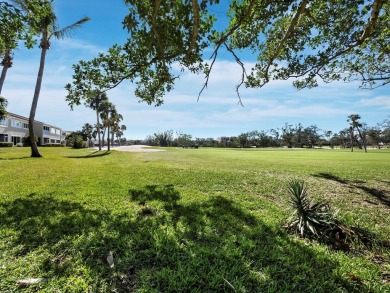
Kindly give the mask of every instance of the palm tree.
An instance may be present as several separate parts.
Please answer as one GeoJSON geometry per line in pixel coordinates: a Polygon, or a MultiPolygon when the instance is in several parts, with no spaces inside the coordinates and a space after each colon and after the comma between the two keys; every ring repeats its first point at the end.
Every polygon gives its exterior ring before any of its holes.
{"type": "Polygon", "coordinates": [[[332,131],[328,130],[329,131],[324,131],[324,135],[325,135],[330,145],[331,149],[333,149],[333,144],[331,139],[332,133],[332,131]]]}
{"type": "Polygon", "coordinates": [[[125,130],[127,130],[127,127],[124,125],[120,125],[120,126],[115,133],[115,134],[117,137],[119,145],[121,145],[121,138],[123,135],[125,130]]]}
{"type": "Polygon", "coordinates": [[[24,40],[26,48],[31,48],[34,42],[33,43],[32,37],[35,32],[31,29],[29,33],[28,28],[25,17],[20,10],[10,3],[4,2],[0,2],[0,56],[2,56],[1,66],[3,66],[2,71],[0,77],[0,94],[1,94],[3,86],[6,76],[8,69],[12,67],[13,63],[13,56],[12,51],[18,47],[19,41],[24,40]]]}
{"type": "Polygon", "coordinates": [[[100,126],[101,128],[101,124],[99,118],[100,110],[102,106],[101,105],[105,103],[108,99],[107,95],[104,91],[104,93],[97,93],[92,97],[89,99],[87,104],[89,108],[93,109],[96,113],[96,117],[97,121],[96,126],[99,145],[99,150],[101,150],[102,146],[101,131],[100,126]]]}
{"type": "Polygon", "coordinates": [[[88,147],[92,146],[91,145],[92,136],[93,130],[93,125],[89,124],[90,123],[85,123],[83,126],[81,131],[84,137],[86,137],[88,140],[88,147]]]}
{"type": "Polygon", "coordinates": [[[101,104],[100,111],[100,118],[102,119],[103,127],[105,128],[103,134],[103,140],[104,142],[104,137],[106,129],[107,129],[107,143],[108,151],[110,151],[110,128],[112,124],[111,119],[111,118],[117,114],[114,113],[117,113],[115,107],[112,103],[107,100],[101,104]]]}
{"type": "MultiPolygon", "coordinates": [[[[54,11],[53,2],[50,0],[35,1],[13,0],[13,2],[20,6],[28,14],[33,17],[29,24],[35,29],[40,32],[41,39],[39,47],[41,48],[40,64],[33,98],[29,118],[29,137],[35,137],[33,126],[39,97],[40,93],[44,69],[46,53],[50,47],[52,38],[61,39],[71,36],[74,31],[91,18],[85,17],[72,24],[62,28],[58,28],[58,21],[54,11]]],[[[35,140],[31,140],[31,157],[41,157],[35,140]]]]}
{"type": "Polygon", "coordinates": [[[121,126],[118,124],[123,120],[123,116],[117,112],[113,112],[110,120],[111,124],[111,144],[114,145],[114,140],[115,136],[120,129],[121,126]]]}
{"type": "Polygon", "coordinates": [[[6,50],[4,53],[3,58],[1,64],[3,67],[0,78],[0,94],[1,94],[7,71],[10,67],[12,67],[13,62],[11,52],[10,50],[6,50]]]}

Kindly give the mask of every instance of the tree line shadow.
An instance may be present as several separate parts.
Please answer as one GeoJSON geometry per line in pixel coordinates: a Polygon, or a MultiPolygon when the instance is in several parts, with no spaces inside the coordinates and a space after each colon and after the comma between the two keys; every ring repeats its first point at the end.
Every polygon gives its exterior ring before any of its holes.
{"type": "Polygon", "coordinates": [[[66,158],[86,159],[101,157],[106,156],[111,154],[111,152],[109,151],[101,151],[97,150],[87,155],[81,156],[66,156],[66,158]]]}
{"type": "Polygon", "coordinates": [[[129,190],[129,201],[135,205],[134,210],[120,213],[101,208],[89,208],[82,204],[58,199],[52,195],[29,194],[25,197],[0,204],[0,228],[12,229],[15,233],[9,239],[9,248],[18,246],[17,257],[23,258],[27,253],[45,250],[50,252],[51,257],[41,263],[40,271],[49,274],[41,277],[58,278],[70,276],[78,263],[86,264],[95,277],[92,289],[98,291],[106,284],[110,284],[106,291],[128,292],[142,288],[146,290],[188,292],[193,290],[208,292],[231,291],[233,286],[237,292],[284,291],[296,292],[307,291],[329,291],[342,288],[348,291],[369,291],[361,279],[336,276],[338,263],[323,255],[319,255],[303,243],[293,240],[282,228],[271,225],[252,215],[236,202],[221,196],[211,196],[208,200],[182,203],[180,194],[173,185],[149,186],[142,188],[129,190]],[[115,269],[109,269],[106,259],[108,251],[114,252],[115,269]],[[317,284],[322,284],[325,288],[316,288],[317,284]],[[153,277],[142,278],[146,275],[153,277]]]}
{"type": "Polygon", "coordinates": [[[14,158],[16,157],[4,158],[0,157],[0,160],[18,160],[32,158],[28,156],[24,156],[26,157],[20,157],[14,158]]]}
{"type": "Polygon", "coordinates": [[[372,188],[364,186],[365,181],[357,180],[350,180],[341,178],[333,174],[329,173],[319,173],[317,174],[313,174],[312,176],[329,180],[337,182],[342,184],[347,185],[351,188],[356,188],[361,190],[377,199],[378,201],[387,207],[390,207],[390,197],[389,193],[385,190],[378,189],[376,188],[372,188]]]}

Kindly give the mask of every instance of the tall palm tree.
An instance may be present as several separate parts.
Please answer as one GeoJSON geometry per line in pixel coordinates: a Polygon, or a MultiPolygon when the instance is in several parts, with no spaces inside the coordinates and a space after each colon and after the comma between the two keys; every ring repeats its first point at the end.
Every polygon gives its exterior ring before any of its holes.
{"type": "Polygon", "coordinates": [[[101,128],[101,124],[99,118],[100,111],[102,106],[100,106],[106,102],[104,101],[108,101],[107,93],[103,92],[105,93],[97,93],[90,98],[87,103],[88,107],[94,110],[95,110],[96,114],[97,123],[96,124],[97,133],[99,145],[99,150],[101,150],[102,146],[101,131],[100,126],[101,128]]]}
{"type": "Polygon", "coordinates": [[[1,94],[7,71],[8,71],[8,69],[12,67],[13,62],[11,52],[10,50],[6,50],[4,53],[3,58],[1,62],[1,64],[3,67],[0,78],[0,94],[1,94]]]}
{"type": "Polygon", "coordinates": [[[103,127],[105,128],[103,134],[103,140],[104,142],[104,137],[106,129],[107,129],[107,147],[109,152],[110,150],[110,128],[112,123],[111,121],[111,117],[115,116],[116,111],[115,107],[112,103],[107,100],[101,104],[100,111],[100,118],[102,119],[103,127]]]}
{"type": "Polygon", "coordinates": [[[122,115],[115,111],[116,112],[113,112],[110,120],[111,122],[111,142],[112,146],[114,144],[114,140],[116,133],[120,130],[120,126],[119,123],[123,120],[123,116],[122,115]]]}
{"type": "MultiPolygon", "coordinates": [[[[51,0],[32,0],[28,1],[22,0],[14,0],[12,1],[18,5],[32,17],[29,24],[38,31],[40,32],[41,39],[39,47],[41,48],[40,62],[34,94],[29,117],[29,136],[33,138],[35,137],[33,126],[39,97],[40,93],[44,69],[46,53],[50,47],[52,38],[61,39],[71,36],[74,31],[91,18],[85,17],[72,24],[62,28],[59,28],[58,24],[58,20],[54,12],[53,1],[51,0]]],[[[31,138],[31,157],[41,157],[35,140],[31,138]]]]}

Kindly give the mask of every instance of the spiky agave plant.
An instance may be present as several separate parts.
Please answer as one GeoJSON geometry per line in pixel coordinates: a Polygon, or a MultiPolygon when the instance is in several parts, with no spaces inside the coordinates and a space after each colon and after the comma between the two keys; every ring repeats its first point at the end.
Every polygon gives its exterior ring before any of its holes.
{"type": "Polygon", "coordinates": [[[333,228],[335,224],[333,215],[327,202],[321,202],[313,204],[309,198],[307,193],[307,189],[303,181],[291,180],[288,184],[288,188],[290,195],[290,202],[294,211],[290,217],[287,228],[293,231],[303,237],[311,237],[320,238],[326,234],[326,232],[333,228]]]}

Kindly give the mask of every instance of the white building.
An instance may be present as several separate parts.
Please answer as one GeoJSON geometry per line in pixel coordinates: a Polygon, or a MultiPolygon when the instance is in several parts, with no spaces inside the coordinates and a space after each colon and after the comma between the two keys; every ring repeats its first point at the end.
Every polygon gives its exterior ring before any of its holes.
{"type": "MultiPolygon", "coordinates": [[[[23,138],[29,136],[28,123],[28,118],[12,113],[8,113],[7,117],[0,121],[0,142],[11,142],[15,145],[22,142],[23,138]]],[[[38,139],[38,145],[44,145],[49,143],[54,144],[58,144],[62,143],[62,132],[61,128],[38,121],[34,121],[34,132],[38,139]]]]}

